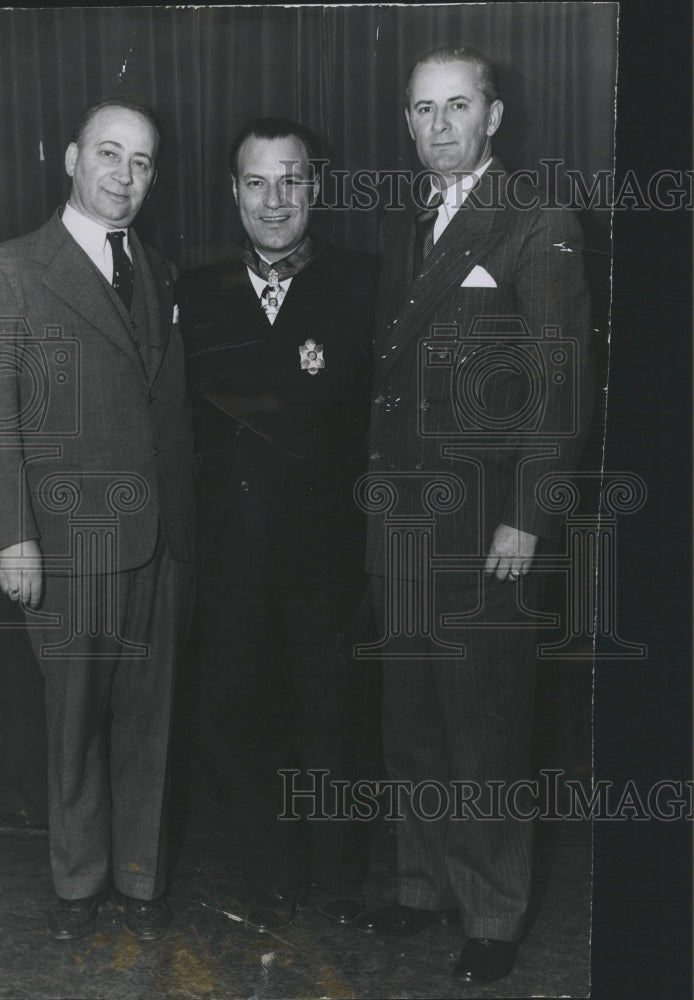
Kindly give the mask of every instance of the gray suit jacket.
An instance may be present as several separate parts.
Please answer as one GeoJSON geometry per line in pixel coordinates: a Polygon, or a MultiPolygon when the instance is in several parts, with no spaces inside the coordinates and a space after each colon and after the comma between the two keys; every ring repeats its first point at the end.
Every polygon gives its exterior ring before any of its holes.
{"type": "MultiPolygon", "coordinates": [[[[384,250],[378,312],[370,443],[370,471],[390,483],[397,494],[387,517],[434,517],[436,554],[484,556],[499,522],[548,538],[557,530],[557,518],[541,504],[536,490],[546,474],[575,468],[586,431],[591,400],[589,299],[582,262],[582,236],[576,218],[566,210],[523,209],[508,196],[507,177],[498,161],[494,161],[435,245],[420,274],[413,279],[414,208],[389,214],[384,226],[384,250]],[[438,496],[422,492],[442,473],[448,477],[438,496]]],[[[385,515],[374,511],[369,518],[367,570],[385,574],[385,515]]],[[[518,184],[517,199],[527,204],[534,192],[518,184]]]]}
{"type": "Polygon", "coordinates": [[[141,281],[147,320],[138,330],[105,279],[63,226],[58,211],[41,229],[0,247],[0,549],[25,539],[38,539],[44,555],[64,558],[70,554],[70,520],[119,519],[118,570],[128,570],[147,563],[154,550],[160,523],[174,559],[184,562],[193,558],[192,434],[186,394],[181,340],[174,315],[173,286],[177,274],[172,265],[130,233],[137,282],[141,281]],[[135,342],[138,338],[146,343],[141,351],[135,342]]]}

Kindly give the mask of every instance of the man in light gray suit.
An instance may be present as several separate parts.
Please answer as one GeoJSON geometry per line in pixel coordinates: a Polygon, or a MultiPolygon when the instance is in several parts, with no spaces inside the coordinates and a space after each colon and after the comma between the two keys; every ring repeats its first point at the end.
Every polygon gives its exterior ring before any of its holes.
{"type": "Polygon", "coordinates": [[[89,934],[106,891],[114,884],[127,928],[142,941],[160,937],[171,921],[164,895],[167,755],[175,668],[189,601],[193,552],[192,441],[173,291],[176,269],[155,251],[141,244],[131,226],[155,179],[161,131],[151,110],[120,97],[87,108],[65,153],[65,168],[73,183],[69,200],[40,230],[0,246],[0,328],[3,362],[0,366],[0,589],[23,605],[33,647],[44,676],[49,755],[49,831],[51,866],[58,899],[48,927],[56,939],[67,940],[89,934]]]}
{"type": "Polygon", "coordinates": [[[407,209],[386,218],[377,326],[370,452],[373,506],[367,540],[367,561],[384,636],[384,751],[390,777],[431,793],[407,805],[404,821],[398,825],[398,902],[360,918],[359,928],[368,933],[403,937],[452,916],[462,919],[466,939],[453,974],[467,983],[488,982],[510,974],[523,931],[530,889],[531,835],[522,783],[527,778],[535,660],[532,620],[522,609],[537,607],[538,557],[556,532],[556,519],[541,502],[541,484],[574,468],[587,427],[589,311],[578,224],[569,212],[540,208],[529,185],[513,184],[490,148],[504,115],[493,67],[481,53],[463,48],[429,52],[414,67],[406,91],[406,120],[420,160],[429,173],[407,209]],[[455,807],[454,788],[475,799],[469,809],[455,807]],[[442,785],[452,806],[435,819],[442,785]],[[518,810],[503,804],[518,789],[518,810]],[[419,636],[411,624],[419,612],[419,636]]]}

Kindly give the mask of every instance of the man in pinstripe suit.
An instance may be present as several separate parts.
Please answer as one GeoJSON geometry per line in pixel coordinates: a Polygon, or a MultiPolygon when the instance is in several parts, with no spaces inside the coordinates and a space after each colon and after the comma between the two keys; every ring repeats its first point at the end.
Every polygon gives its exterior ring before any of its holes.
{"type": "Polygon", "coordinates": [[[430,176],[412,189],[415,205],[386,219],[376,342],[370,454],[372,491],[390,499],[371,508],[367,556],[381,628],[384,669],[384,749],[390,776],[426,790],[398,826],[398,902],[359,918],[361,931],[399,937],[460,915],[466,937],[454,975],[468,983],[488,982],[510,974],[524,926],[530,886],[531,825],[519,815],[528,807],[520,795],[510,810],[502,793],[527,776],[536,646],[529,607],[536,605],[537,553],[557,529],[536,492],[543,477],[572,469],[580,448],[587,396],[583,371],[590,321],[577,222],[565,211],[532,207],[532,190],[510,182],[490,147],[503,115],[493,68],[485,57],[471,49],[441,49],[416,64],[407,87],[406,119],[419,157],[430,176]],[[451,792],[448,811],[434,821],[441,799],[441,785],[451,792]]]}

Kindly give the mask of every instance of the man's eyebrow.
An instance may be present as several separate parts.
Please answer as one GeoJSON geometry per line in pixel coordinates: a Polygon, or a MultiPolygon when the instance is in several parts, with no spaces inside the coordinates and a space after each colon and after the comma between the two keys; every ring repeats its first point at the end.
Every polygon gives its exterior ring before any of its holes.
{"type": "MultiPolygon", "coordinates": [[[[96,145],[102,145],[107,143],[116,147],[122,150],[124,148],[122,144],[118,141],[106,138],[100,141],[96,145]]],[[[152,157],[149,153],[143,152],[136,152],[132,155],[146,158],[152,162],[152,157]]]]}
{"type": "MultiPolygon", "coordinates": [[[[446,103],[453,101],[462,100],[469,101],[472,99],[468,96],[463,94],[459,94],[446,98],[446,103]]],[[[414,106],[416,107],[421,104],[428,105],[436,102],[432,99],[421,99],[416,101],[414,106]]]]}

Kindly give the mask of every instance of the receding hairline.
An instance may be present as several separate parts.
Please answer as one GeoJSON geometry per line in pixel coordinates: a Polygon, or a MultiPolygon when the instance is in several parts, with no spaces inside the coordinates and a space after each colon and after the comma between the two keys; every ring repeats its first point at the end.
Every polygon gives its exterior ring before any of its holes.
{"type": "Polygon", "coordinates": [[[121,101],[117,99],[107,99],[86,108],[82,113],[76,124],[72,141],[80,148],[82,148],[85,136],[97,117],[103,112],[129,112],[136,115],[149,126],[153,139],[153,150],[152,159],[155,164],[159,157],[163,142],[163,134],[161,126],[155,112],[147,106],[126,98],[121,101]]]}

